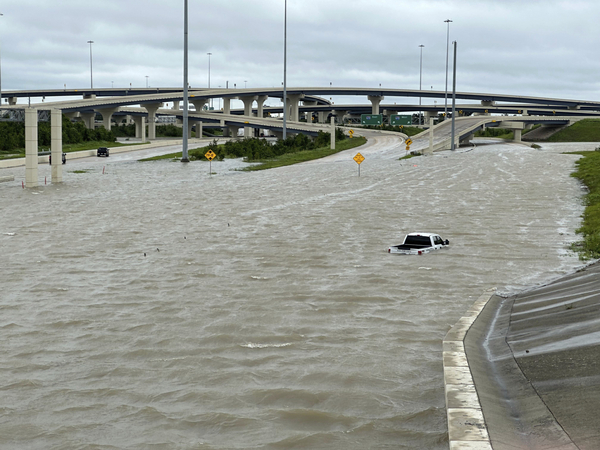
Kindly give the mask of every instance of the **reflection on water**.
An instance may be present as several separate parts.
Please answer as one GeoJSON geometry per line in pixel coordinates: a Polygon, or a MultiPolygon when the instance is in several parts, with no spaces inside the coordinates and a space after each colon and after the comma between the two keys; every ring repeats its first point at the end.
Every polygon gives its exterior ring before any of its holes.
{"type": "Polygon", "coordinates": [[[353,154],[337,155],[323,161],[254,173],[235,172],[240,161],[212,162],[213,176],[208,176],[208,163],[85,162],[67,165],[63,184],[24,190],[20,188],[25,169],[15,169],[16,182],[0,185],[0,247],[2,251],[0,345],[0,447],[22,449],[75,448],[282,448],[407,448],[447,449],[441,346],[442,337],[485,289],[495,286],[506,293],[555,278],[581,264],[569,250],[582,210],[580,185],[570,176],[576,156],[560,154],[561,146],[540,151],[518,146],[493,146],[397,161],[404,151],[388,138],[380,138],[369,148],[359,149],[366,158],[358,178],[353,154]],[[452,243],[447,250],[419,257],[388,256],[387,246],[399,243],[405,232],[424,230],[439,233],[452,243]]]}

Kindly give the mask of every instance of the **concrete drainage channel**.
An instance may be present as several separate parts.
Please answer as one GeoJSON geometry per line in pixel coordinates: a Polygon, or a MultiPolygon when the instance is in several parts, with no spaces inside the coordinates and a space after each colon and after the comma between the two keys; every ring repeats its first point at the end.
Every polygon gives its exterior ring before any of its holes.
{"type": "Polygon", "coordinates": [[[492,450],[487,428],[465,351],[464,340],[467,333],[496,290],[494,287],[482,294],[467,312],[446,335],[443,341],[443,358],[444,378],[450,450],[492,450]]]}

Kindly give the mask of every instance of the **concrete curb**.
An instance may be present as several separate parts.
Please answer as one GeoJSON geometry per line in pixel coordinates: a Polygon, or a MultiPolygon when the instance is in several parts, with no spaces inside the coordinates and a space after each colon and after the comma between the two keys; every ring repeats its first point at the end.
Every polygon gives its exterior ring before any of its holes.
{"type": "Polygon", "coordinates": [[[469,366],[465,351],[464,342],[465,336],[472,325],[495,292],[495,287],[482,294],[467,312],[446,335],[443,341],[443,361],[446,404],[450,450],[492,450],[491,444],[481,406],[469,366]]]}
{"type": "MultiPolygon", "coordinates": [[[[111,154],[114,154],[167,146],[184,144],[182,140],[162,140],[146,144],[121,146],[117,147],[109,147],[111,154]]],[[[69,160],[90,157],[95,157],[97,153],[96,148],[91,150],[87,150],[67,153],[67,164],[69,160]]],[[[15,158],[15,159],[0,160],[0,169],[17,167],[25,165],[25,158],[15,158]]],[[[49,155],[38,156],[38,164],[49,164],[49,155]]],[[[189,139],[188,143],[195,143],[202,142],[202,140],[197,138],[195,139],[189,139]]]]}

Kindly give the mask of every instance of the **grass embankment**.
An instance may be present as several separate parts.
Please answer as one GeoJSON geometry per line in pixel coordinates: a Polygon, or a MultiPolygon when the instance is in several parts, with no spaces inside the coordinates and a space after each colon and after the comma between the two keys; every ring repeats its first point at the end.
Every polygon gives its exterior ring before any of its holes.
{"type": "Polygon", "coordinates": [[[585,197],[585,210],[583,214],[582,226],[576,232],[582,235],[583,240],[573,245],[573,249],[579,253],[581,260],[600,258],[600,147],[596,151],[580,152],[573,152],[584,156],[576,162],[577,170],[571,174],[572,176],[582,181],[588,188],[589,192],[585,197]]]}
{"type": "Polygon", "coordinates": [[[342,151],[358,147],[365,144],[367,140],[363,137],[358,137],[356,138],[346,139],[342,141],[336,142],[336,149],[331,149],[328,147],[323,147],[310,150],[305,150],[293,153],[287,153],[272,159],[258,160],[251,162],[257,162],[261,164],[255,165],[244,168],[247,171],[251,171],[262,170],[285,166],[322,158],[342,151]]]}
{"type": "Polygon", "coordinates": [[[585,119],[575,123],[567,128],[558,132],[547,139],[547,142],[600,142],[600,119],[585,119]]]}
{"type": "MultiPolygon", "coordinates": [[[[294,151],[280,155],[267,158],[252,158],[244,157],[247,163],[259,163],[242,169],[250,171],[262,170],[294,164],[322,158],[338,152],[358,147],[366,143],[366,138],[362,137],[357,138],[345,139],[336,142],[336,149],[333,150],[326,146],[311,149],[294,151]]],[[[209,149],[214,151],[218,155],[222,155],[226,153],[226,145],[214,145],[195,150],[189,153],[191,159],[202,160],[204,155],[209,149]]],[[[182,156],[181,152],[180,152],[143,159],[139,161],[152,161],[169,159],[174,160],[179,160],[182,156]]],[[[229,155],[232,157],[240,157],[236,155],[229,155]]]]}

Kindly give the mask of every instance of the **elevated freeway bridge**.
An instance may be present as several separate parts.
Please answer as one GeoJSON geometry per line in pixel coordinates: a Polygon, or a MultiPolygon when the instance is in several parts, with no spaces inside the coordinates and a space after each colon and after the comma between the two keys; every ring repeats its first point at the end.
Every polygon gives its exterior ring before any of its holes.
{"type": "MultiPolygon", "coordinates": [[[[180,118],[184,115],[180,105],[183,100],[183,91],[177,88],[148,88],[144,89],[93,89],[14,91],[4,91],[9,104],[0,106],[1,115],[6,111],[20,112],[24,117],[29,135],[37,134],[38,111],[49,111],[52,123],[54,161],[60,162],[62,113],[74,120],[82,120],[88,129],[96,126],[96,116],[101,115],[104,128],[110,129],[113,122],[119,123],[126,118],[136,124],[136,133],[144,142],[147,122],[149,141],[156,138],[156,116],[167,115],[180,118]],[[44,101],[30,104],[30,98],[40,98],[44,101]],[[18,101],[24,98],[29,99],[26,104],[18,101]],[[172,104],[172,108],[164,108],[165,104],[172,104]],[[77,95],[83,98],[73,100],[77,95]]],[[[351,115],[408,112],[423,112],[427,123],[429,118],[442,112],[445,105],[421,105],[384,103],[384,99],[445,98],[445,92],[404,89],[331,87],[304,87],[288,88],[286,102],[289,108],[286,127],[291,133],[304,133],[312,135],[332,129],[327,120],[335,115],[340,123],[346,115],[351,115]],[[367,103],[335,104],[333,97],[366,97],[367,103]],[[301,121],[302,115],[306,117],[305,122],[301,121]]],[[[459,116],[468,116],[457,120],[456,138],[460,141],[468,138],[479,128],[498,125],[515,130],[516,140],[520,140],[520,132],[531,123],[563,124],[586,117],[600,117],[600,102],[593,101],[499,94],[456,92],[456,98],[470,103],[463,103],[456,108],[459,116]]],[[[244,128],[244,137],[253,135],[252,129],[266,129],[279,136],[283,130],[283,120],[267,116],[282,115],[282,106],[264,106],[269,98],[283,99],[283,88],[250,88],[245,89],[194,89],[189,91],[188,100],[195,108],[189,110],[188,135],[195,124],[200,129],[203,125],[220,127],[236,136],[238,128],[244,128]],[[221,98],[223,105],[222,111],[208,109],[209,101],[221,98]],[[231,109],[232,99],[242,101],[243,109],[231,109]]],[[[450,147],[449,121],[430,128],[429,147],[425,145],[425,134],[416,138],[416,143],[433,151],[450,147]]],[[[30,139],[25,143],[32,162],[37,154],[37,140],[30,139]]],[[[30,185],[37,184],[37,175],[32,168],[30,185]]],[[[60,181],[60,167],[56,167],[56,181],[60,181]]]]}

